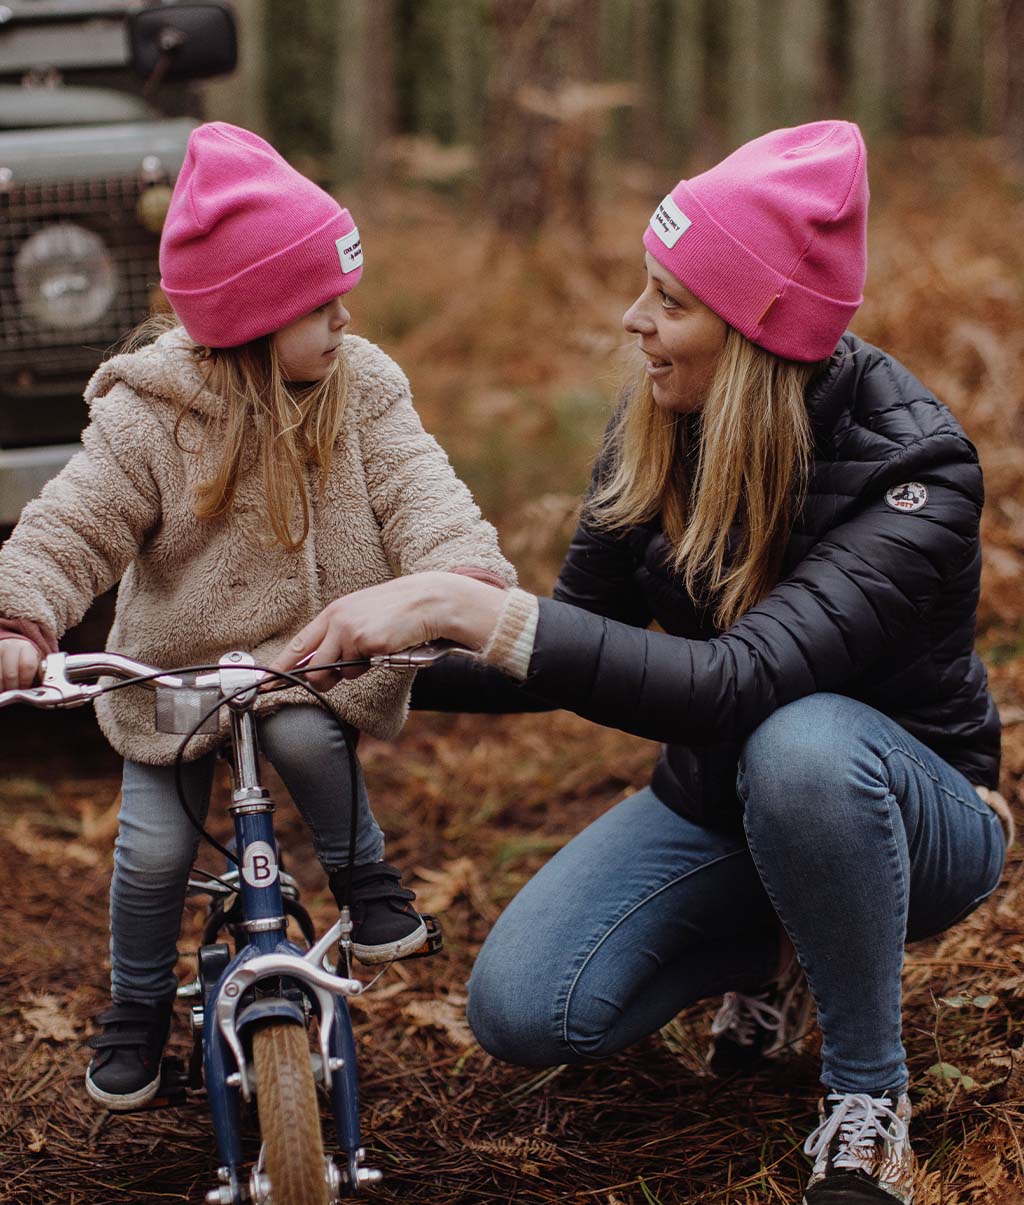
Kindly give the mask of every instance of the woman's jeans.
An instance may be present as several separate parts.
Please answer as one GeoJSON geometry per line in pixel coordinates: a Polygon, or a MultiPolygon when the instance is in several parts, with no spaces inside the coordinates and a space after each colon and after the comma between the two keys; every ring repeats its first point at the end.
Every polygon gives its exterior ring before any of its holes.
{"type": "Polygon", "coordinates": [[[1002,871],[1006,843],[998,820],[965,778],[882,713],[846,697],[820,693],[783,707],[752,733],[742,749],[736,789],[744,806],[745,840],[700,827],[671,811],[647,787],[614,807],[568,844],[524,887],[502,914],[480,953],[470,981],[469,1021],[482,1046],[501,1059],[529,1066],[581,1063],[614,1053],[656,1030],[690,1003],[731,990],[752,992],[775,976],[779,955],[778,920],[789,935],[816,1001],[822,1035],[822,1082],[838,1092],[902,1090],[908,1081],[901,1038],[901,973],[904,943],[940,932],[962,919],[995,889],[1002,871]]]}
{"type": "MultiPolygon", "coordinates": [[[[188,877],[198,846],[198,836],[181,807],[175,789],[174,766],[153,766],[126,761],[110,898],[112,996],[119,1002],[155,1003],[167,1000],[176,991],[177,942],[188,877]]],[[[348,749],[335,720],[318,706],[292,705],[258,721],[260,748],[276,769],[311,830],[316,855],[327,871],[349,863],[351,782],[348,749]]],[[[383,858],[383,835],[371,812],[359,763],[355,864],[374,862],[383,858]]],[[[195,816],[206,818],[217,755],[213,753],[183,765],[184,791],[195,816]]]]}

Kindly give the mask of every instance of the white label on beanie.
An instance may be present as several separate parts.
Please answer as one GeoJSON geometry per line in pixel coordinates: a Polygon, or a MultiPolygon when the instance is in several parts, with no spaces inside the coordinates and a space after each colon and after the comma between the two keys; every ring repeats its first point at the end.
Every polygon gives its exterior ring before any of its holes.
{"type": "Polygon", "coordinates": [[[350,233],[336,240],[336,244],[342,269],[344,273],[352,272],[363,264],[363,256],[360,235],[356,227],[350,233]]]}
{"type": "Polygon", "coordinates": [[[679,238],[690,227],[691,222],[681,210],[670,195],[666,195],[650,219],[651,227],[662,242],[669,248],[674,247],[679,238]]]}

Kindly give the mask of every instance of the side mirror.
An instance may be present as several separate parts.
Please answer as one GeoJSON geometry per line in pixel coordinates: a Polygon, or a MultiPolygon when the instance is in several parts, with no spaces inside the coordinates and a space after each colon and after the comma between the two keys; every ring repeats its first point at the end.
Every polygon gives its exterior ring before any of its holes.
{"type": "Polygon", "coordinates": [[[229,9],[218,3],[165,3],[136,12],[129,17],[127,24],[130,60],[135,71],[146,79],[148,89],[157,87],[161,82],[206,78],[230,72],[237,64],[237,39],[234,18],[229,9]]]}

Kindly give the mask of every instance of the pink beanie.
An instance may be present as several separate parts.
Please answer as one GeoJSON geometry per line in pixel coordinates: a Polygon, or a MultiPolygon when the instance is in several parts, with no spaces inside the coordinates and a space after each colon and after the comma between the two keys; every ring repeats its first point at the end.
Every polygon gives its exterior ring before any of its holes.
{"type": "Polygon", "coordinates": [[[190,337],[203,346],[233,347],[275,331],[330,300],[351,290],[361,278],[363,258],[359,235],[349,211],[289,165],[265,140],[246,130],[220,121],[199,126],[191,133],[184,162],[173,193],[160,243],[161,286],[190,337]]]}
{"type": "Polygon", "coordinates": [[[841,121],[823,121],[774,131],[746,143],[709,171],[678,183],[653,214],[642,241],[652,256],[720,317],[754,343],[784,358],[809,362],[829,357],[861,301],[866,272],[866,223],[868,199],[865,146],[857,125],[841,121]]]}

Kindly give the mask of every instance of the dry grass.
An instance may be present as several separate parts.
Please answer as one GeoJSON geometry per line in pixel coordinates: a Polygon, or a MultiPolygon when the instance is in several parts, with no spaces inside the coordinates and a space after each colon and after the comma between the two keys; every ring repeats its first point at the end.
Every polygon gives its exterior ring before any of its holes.
{"type": "MultiPolygon", "coordinates": [[[[810,1054],[780,1063],[748,1082],[715,1083],[699,1073],[710,1005],[695,1008],[634,1050],[597,1067],[540,1074],[497,1064],[473,1045],[462,1020],[465,978],[493,918],[527,877],[582,825],[647,778],[655,746],[558,714],[507,718],[416,716],[394,745],[366,742],[364,765],[392,858],[413,871],[422,899],[443,913],[448,951],[445,958],[396,967],[354,1012],[360,1051],[365,1134],[372,1161],[388,1173],[379,1200],[433,1205],[573,1202],[602,1204],[796,1202],[805,1165],[798,1148],[812,1123],[817,1069],[810,1054]]],[[[516,248],[424,195],[387,194],[362,223],[371,271],[352,301],[362,330],[383,342],[410,371],[422,412],[479,493],[530,587],[547,589],[572,522],[575,496],[615,393],[618,313],[638,281],[639,237],[652,197],[623,188],[601,209],[597,256],[556,235],[516,248]],[[432,230],[433,240],[400,237],[402,230],[432,230]]],[[[110,832],[103,813],[116,792],[116,767],[84,717],[20,717],[8,725],[0,810],[9,845],[2,907],[7,936],[0,964],[0,1201],[72,1205],[199,1200],[212,1181],[215,1153],[202,1105],[119,1118],[91,1111],[80,1083],[88,1016],[103,1004],[110,832]]],[[[1024,507],[1020,380],[1024,378],[1024,261],[1021,186],[1002,175],[993,146],[918,144],[875,156],[870,296],[856,329],[895,351],[950,403],[982,450],[989,493],[981,638],[1006,726],[1004,789],[1020,815],[1024,752],[1024,638],[1020,618],[1024,507]]],[[[1024,1056],[1024,861],[1016,856],[995,899],[948,935],[910,950],[906,972],[906,1034],[916,1106],[915,1145],[925,1163],[920,1198],[929,1205],[1024,1202],[1024,1056]],[[942,1081],[928,1070],[941,1061],[960,1075],[942,1081]]],[[[286,807],[280,814],[284,844],[320,924],[330,921],[329,899],[297,822],[286,807]]],[[[196,925],[189,920],[182,946],[195,945],[196,925]]]]}

